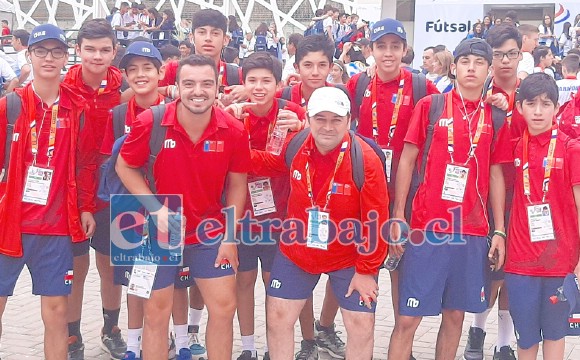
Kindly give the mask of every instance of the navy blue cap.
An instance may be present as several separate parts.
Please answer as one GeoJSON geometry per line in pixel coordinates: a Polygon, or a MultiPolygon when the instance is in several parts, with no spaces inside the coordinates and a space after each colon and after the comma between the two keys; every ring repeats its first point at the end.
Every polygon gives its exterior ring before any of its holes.
{"type": "Polygon", "coordinates": [[[472,55],[484,57],[490,65],[492,63],[493,55],[493,51],[491,47],[485,40],[477,38],[473,38],[471,39],[467,39],[460,42],[454,51],[455,62],[457,62],[460,57],[472,55]]]}
{"type": "Polygon", "coordinates": [[[68,48],[68,45],[66,37],[64,33],[61,29],[54,25],[50,24],[43,24],[35,27],[32,31],[29,38],[28,45],[29,47],[33,45],[41,42],[47,40],[55,40],[60,42],[68,48]]]}
{"type": "Polygon", "coordinates": [[[139,56],[149,58],[158,61],[160,65],[162,62],[162,57],[159,51],[152,43],[144,41],[135,41],[128,46],[125,53],[120,62],[119,68],[123,69],[127,66],[130,59],[135,56],[139,56]]]}
{"type": "Polygon", "coordinates": [[[400,21],[390,18],[386,18],[374,23],[371,29],[370,34],[370,41],[373,42],[377,41],[380,38],[385,35],[392,34],[396,35],[405,41],[407,40],[406,33],[403,25],[400,21]]]}

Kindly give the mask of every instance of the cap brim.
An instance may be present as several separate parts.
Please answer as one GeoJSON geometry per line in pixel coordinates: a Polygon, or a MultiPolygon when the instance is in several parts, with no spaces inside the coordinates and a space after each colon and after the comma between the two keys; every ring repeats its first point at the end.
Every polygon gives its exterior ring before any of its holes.
{"type": "Polygon", "coordinates": [[[339,109],[338,110],[335,108],[331,109],[325,108],[320,108],[316,109],[310,110],[309,109],[308,114],[310,117],[315,116],[320,113],[323,112],[330,112],[335,114],[339,116],[346,116],[349,112],[350,111],[345,109],[344,111],[343,111],[339,109]]]}
{"type": "Polygon", "coordinates": [[[141,54],[128,54],[124,55],[119,64],[119,69],[125,69],[130,61],[132,59],[136,57],[141,57],[149,59],[157,63],[158,66],[161,66],[162,62],[158,59],[156,57],[140,55],[141,54]]]}

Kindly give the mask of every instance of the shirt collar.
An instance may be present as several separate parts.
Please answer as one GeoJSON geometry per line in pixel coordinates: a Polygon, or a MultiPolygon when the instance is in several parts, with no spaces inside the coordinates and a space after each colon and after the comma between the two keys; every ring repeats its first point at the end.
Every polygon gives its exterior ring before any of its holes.
{"type": "Polygon", "coordinates": [[[548,130],[542,133],[535,136],[530,136],[530,142],[534,142],[540,144],[541,146],[545,146],[550,142],[551,138],[552,130],[553,130],[558,127],[557,126],[556,124],[552,124],[554,125],[548,130]]]}

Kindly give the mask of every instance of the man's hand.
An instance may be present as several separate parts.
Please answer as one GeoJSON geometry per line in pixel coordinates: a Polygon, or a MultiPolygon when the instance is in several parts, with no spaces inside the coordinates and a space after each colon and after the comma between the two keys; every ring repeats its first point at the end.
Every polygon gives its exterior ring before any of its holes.
{"type": "Polygon", "coordinates": [[[216,268],[220,266],[225,259],[232,267],[235,273],[237,273],[239,263],[237,245],[236,243],[227,243],[223,242],[219,248],[217,258],[216,256],[214,267],[216,268]]]}
{"type": "Polygon", "coordinates": [[[500,109],[505,111],[508,109],[509,105],[508,101],[504,94],[500,93],[498,93],[491,96],[490,96],[486,99],[486,103],[490,104],[500,109]]]}
{"type": "Polygon", "coordinates": [[[293,74],[289,75],[286,81],[286,85],[288,86],[292,86],[300,82],[301,80],[301,78],[299,74],[293,74]]]}
{"type": "Polygon", "coordinates": [[[493,268],[494,271],[498,271],[504,265],[505,257],[505,239],[498,235],[493,235],[490,249],[488,255],[489,260],[494,263],[493,268]]]}
{"type": "Polygon", "coordinates": [[[350,297],[355,290],[360,294],[362,300],[367,308],[372,309],[372,302],[377,302],[377,298],[379,294],[379,288],[374,276],[372,275],[364,275],[355,273],[351,281],[347,292],[345,297],[350,297]]]}
{"type": "Polygon", "coordinates": [[[96,223],[94,219],[93,214],[89,212],[82,212],[81,215],[81,223],[83,230],[85,233],[87,238],[89,238],[93,236],[96,229],[96,223]]]}
{"type": "Polygon", "coordinates": [[[369,78],[375,77],[374,76],[376,73],[377,66],[378,65],[374,64],[368,67],[367,66],[366,73],[369,78]]]}
{"type": "Polygon", "coordinates": [[[300,131],[303,127],[303,122],[299,120],[297,114],[291,111],[283,109],[280,109],[277,118],[276,125],[282,127],[280,128],[285,128],[291,131],[296,131],[294,132],[300,131]]]}
{"type": "Polygon", "coordinates": [[[225,91],[229,93],[227,94],[232,97],[232,102],[237,102],[246,101],[249,97],[248,93],[244,85],[233,85],[231,86],[225,87],[225,91]]]}
{"type": "MultiPolygon", "coordinates": [[[[401,238],[402,236],[402,231],[401,226],[399,221],[392,221],[390,230],[389,249],[389,255],[400,257],[402,256],[405,250],[404,243],[401,238]]],[[[403,219],[398,219],[404,222],[406,221],[403,219]]]]}
{"type": "Polygon", "coordinates": [[[252,108],[256,106],[257,105],[256,103],[248,102],[244,102],[240,103],[235,103],[230,105],[224,109],[224,110],[240,120],[244,120],[248,115],[247,110],[252,108]]]}

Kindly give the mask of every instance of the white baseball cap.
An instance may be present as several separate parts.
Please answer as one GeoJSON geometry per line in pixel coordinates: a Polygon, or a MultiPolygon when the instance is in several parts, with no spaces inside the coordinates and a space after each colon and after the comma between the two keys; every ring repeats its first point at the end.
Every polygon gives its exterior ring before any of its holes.
{"type": "Polygon", "coordinates": [[[350,102],[349,98],[344,91],[336,87],[325,86],[317,89],[313,92],[309,100],[307,109],[309,116],[314,116],[319,113],[327,111],[340,116],[346,116],[350,111],[350,102]]]}

